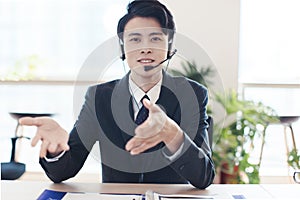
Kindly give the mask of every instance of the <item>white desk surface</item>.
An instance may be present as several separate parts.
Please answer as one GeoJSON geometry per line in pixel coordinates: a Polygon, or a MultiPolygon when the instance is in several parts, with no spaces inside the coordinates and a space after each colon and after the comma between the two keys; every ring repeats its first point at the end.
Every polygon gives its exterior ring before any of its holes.
{"type": "Polygon", "coordinates": [[[216,199],[233,199],[232,195],[242,195],[247,199],[299,199],[300,195],[300,184],[264,184],[260,185],[256,184],[214,184],[203,190],[197,189],[189,185],[179,184],[114,184],[92,183],[75,183],[69,182],[58,184],[54,184],[50,182],[30,181],[1,181],[1,199],[4,200],[26,199],[30,200],[35,199],[46,189],[70,192],[81,192],[104,193],[117,193],[140,194],[144,194],[148,189],[163,194],[196,194],[213,196],[216,199]]]}

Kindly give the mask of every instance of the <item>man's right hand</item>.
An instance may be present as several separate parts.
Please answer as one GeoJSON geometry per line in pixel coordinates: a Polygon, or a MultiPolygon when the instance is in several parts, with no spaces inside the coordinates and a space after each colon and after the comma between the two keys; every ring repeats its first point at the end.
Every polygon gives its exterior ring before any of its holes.
{"type": "Polygon", "coordinates": [[[54,156],[56,156],[62,152],[63,151],[68,151],[70,148],[68,144],[69,135],[57,122],[52,119],[48,117],[38,117],[34,118],[30,117],[24,117],[19,119],[19,124],[21,125],[32,126],[36,126],[37,130],[36,134],[32,140],[31,144],[34,148],[40,139],[42,143],[40,151],[40,157],[43,158],[49,153],[54,156]]]}

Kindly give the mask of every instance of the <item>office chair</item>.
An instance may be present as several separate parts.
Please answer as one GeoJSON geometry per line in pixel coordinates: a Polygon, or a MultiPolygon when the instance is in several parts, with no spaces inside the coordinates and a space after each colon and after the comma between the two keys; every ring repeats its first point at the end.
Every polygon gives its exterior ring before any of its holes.
{"type": "MultiPolygon", "coordinates": [[[[290,151],[288,141],[288,134],[287,129],[290,129],[290,133],[292,144],[292,149],[293,149],[297,150],[294,133],[292,125],[293,123],[298,121],[300,118],[300,116],[279,116],[279,122],[273,123],[283,125],[284,129],[284,139],[286,150],[287,160],[290,151]]],[[[259,164],[261,163],[263,154],[264,147],[266,134],[266,131],[263,132],[262,142],[259,159],[259,164]]],[[[269,123],[268,125],[270,125],[269,123]]]]}
{"type": "Polygon", "coordinates": [[[17,179],[21,176],[22,176],[25,171],[25,165],[24,163],[16,162],[15,159],[16,141],[21,138],[25,138],[29,139],[28,137],[18,136],[20,137],[15,137],[11,138],[12,145],[11,156],[10,162],[1,163],[1,180],[13,180],[17,179]]]}
{"type": "MultiPolygon", "coordinates": [[[[23,175],[26,169],[25,164],[23,163],[18,162],[15,160],[16,142],[19,139],[23,138],[30,139],[29,137],[25,137],[21,134],[22,135],[18,135],[18,130],[20,126],[21,125],[17,122],[17,126],[15,130],[15,137],[11,138],[12,145],[11,156],[10,162],[1,163],[1,180],[13,180],[17,179],[23,175]]],[[[51,116],[54,114],[46,113],[24,113],[10,112],[11,117],[17,120],[18,121],[21,117],[36,117],[47,116],[51,116]]]]}
{"type": "Polygon", "coordinates": [[[213,118],[210,116],[208,116],[207,122],[209,125],[208,129],[207,130],[208,133],[209,145],[212,150],[213,136],[213,118]]]}

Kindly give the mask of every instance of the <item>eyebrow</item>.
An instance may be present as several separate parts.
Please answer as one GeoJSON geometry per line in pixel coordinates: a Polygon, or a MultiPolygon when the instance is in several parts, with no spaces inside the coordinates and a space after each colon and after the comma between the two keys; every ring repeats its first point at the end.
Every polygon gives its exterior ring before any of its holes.
{"type": "Polygon", "coordinates": [[[149,36],[158,35],[163,35],[163,33],[161,32],[152,32],[154,33],[150,33],[149,36]]]}
{"type": "Polygon", "coordinates": [[[143,34],[137,33],[131,33],[127,35],[130,37],[133,36],[141,36],[143,34]]]}
{"type": "MultiPolygon", "coordinates": [[[[129,33],[128,35],[129,37],[136,36],[142,36],[142,34],[140,33],[129,33]]],[[[163,33],[161,32],[153,32],[148,35],[150,36],[159,35],[163,35],[163,33]]]]}

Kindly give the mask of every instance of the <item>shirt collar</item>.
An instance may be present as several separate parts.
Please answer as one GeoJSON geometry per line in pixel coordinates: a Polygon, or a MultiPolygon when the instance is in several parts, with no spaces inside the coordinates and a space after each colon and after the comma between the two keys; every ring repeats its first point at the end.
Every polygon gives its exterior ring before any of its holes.
{"type": "Polygon", "coordinates": [[[161,89],[162,79],[160,79],[158,83],[153,86],[155,87],[153,87],[146,93],[140,88],[129,78],[129,85],[130,93],[137,103],[139,103],[144,96],[145,95],[146,95],[150,98],[150,102],[154,103],[158,100],[160,93],[161,89]]]}

